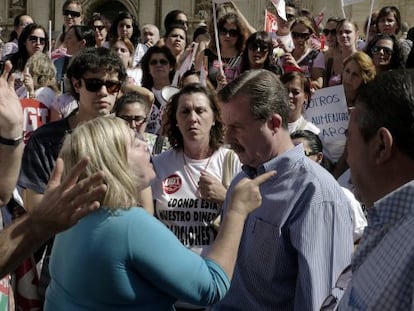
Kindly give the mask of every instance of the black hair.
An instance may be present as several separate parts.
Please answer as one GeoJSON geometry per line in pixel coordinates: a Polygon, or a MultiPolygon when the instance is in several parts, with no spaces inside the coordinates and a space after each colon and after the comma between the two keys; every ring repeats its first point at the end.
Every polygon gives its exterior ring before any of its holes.
{"type": "Polygon", "coordinates": [[[132,21],[132,25],[133,31],[131,37],[129,39],[133,44],[135,48],[138,44],[140,39],[140,33],[139,24],[135,17],[131,13],[123,11],[121,11],[116,18],[112,23],[108,33],[109,33],[109,37],[112,39],[116,39],[118,38],[118,34],[117,30],[119,22],[120,22],[125,19],[131,19],[132,21]]]}

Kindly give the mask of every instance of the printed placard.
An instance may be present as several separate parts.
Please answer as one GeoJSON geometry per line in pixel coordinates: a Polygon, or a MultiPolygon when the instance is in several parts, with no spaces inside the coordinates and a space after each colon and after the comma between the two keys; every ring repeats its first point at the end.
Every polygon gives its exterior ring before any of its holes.
{"type": "Polygon", "coordinates": [[[305,111],[305,118],[317,126],[321,131],[320,135],[324,142],[332,142],[345,139],[345,132],[348,127],[349,116],[343,85],[334,86],[325,88],[316,91],[312,96],[307,109],[305,111]]]}

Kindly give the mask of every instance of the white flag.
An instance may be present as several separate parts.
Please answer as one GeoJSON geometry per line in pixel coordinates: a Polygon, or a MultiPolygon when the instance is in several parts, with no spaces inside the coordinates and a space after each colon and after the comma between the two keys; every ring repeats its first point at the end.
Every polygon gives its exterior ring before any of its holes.
{"type": "Polygon", "coordinates": [[[342,6],[344,6],[342,7],[347,6],[357,3],[364,1],[365,0],[342,0],[342,6]]]}
{"type": "Polygon", "coordinates": [[[271,0],[272,3],[276,9],[278,14],[283,20],[287,21],[285,7],[285,0],[271,0]]]}

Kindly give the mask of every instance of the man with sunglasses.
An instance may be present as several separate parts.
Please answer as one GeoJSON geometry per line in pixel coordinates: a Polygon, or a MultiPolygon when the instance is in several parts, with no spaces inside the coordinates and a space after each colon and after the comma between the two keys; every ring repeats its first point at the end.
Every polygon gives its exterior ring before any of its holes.
{"type": "Polygon", "coordinates": [[[59,152],[64,136],[79,124],[96,117],[108,115],[112,109],[122,84],[126,81],[127,75],[124,67],[118,56],[110,50],[105,48],[87,48],[78,53],[72,60],[68,68],[67,75],[71,85],[72,95],[78,102],[78,109],[64,119],[47,124],[33,133],[24,151],[19,184],[24,190],[24,207],[30,211],[36,209],[42,198],[59,152]]]}
{"type": "Polygon", "coordinates": [[[295,19],[298,13],[298,9],[296,5],[291,1],[287,0],[285,4],[285,8],[286,16],[287,20],[285,20],[280,16],[276,12],[277,22],[277,32],[271,33],[271,37],[274,47],[281,49],[281,53],[290,52],[294,49],[294,44],[291,36],[290,31],[291,26],[295,19]]]}

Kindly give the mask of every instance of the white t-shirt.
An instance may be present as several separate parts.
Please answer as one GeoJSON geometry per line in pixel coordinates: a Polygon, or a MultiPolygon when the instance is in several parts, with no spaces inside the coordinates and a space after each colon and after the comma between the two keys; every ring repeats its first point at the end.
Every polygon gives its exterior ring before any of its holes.
{"type": "Polygon", "coordinates": [[[317,126],[312,123],[308,121],[302,116],[299,119],[293,122],[289,122],[288,125],[289,133],[291,134],[296,131],[299,130],[308,130],[312,132],[317,135],[319,135],[320,131],[320,130],[317,126]]]}
{"type": "MultiPolygon", "coordinates": [[[[218,216],[221,211],[221,207],[216,203],[211,202],[201,198],[198,191],[198,183],[200,176],[200,172],[204,170],[216,177],[220,181],[222,181],[225,157],[225,155],[231,150],[221,147],[209,158],[200,160],[196,160],[186,157],[183,152],[172,149],[162,153],[153,158],[153,163],[157,176],[152,185],[153,196],[155,203],[155,214],[159,220],[165,224],[178,238],[185,246],[199,254],[205,251],[213,242],[216,236],[216,232],[209,224],[218,216]]],[[[232,165],[232,172],[234,177],[241,169],[241,165],[237,155],[234,154],[232,165]]]]}

